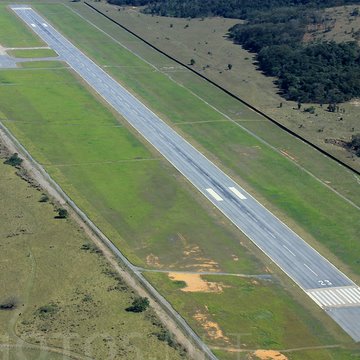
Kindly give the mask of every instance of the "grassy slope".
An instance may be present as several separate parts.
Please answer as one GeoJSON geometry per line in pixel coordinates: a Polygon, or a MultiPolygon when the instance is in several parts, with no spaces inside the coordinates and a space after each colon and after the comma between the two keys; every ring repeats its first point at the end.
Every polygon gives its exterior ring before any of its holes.
{"type": "Polygon", "coordinates": [[[55,57],[59,55],[54,51],[50,49],[32,49],[30,50],[14,50],[8,51],[8,54],[14,57],[21,58],[30,58],[55,57]]]}
{"type": "MultiPolygon", "coordinates": [[[[109,337],[122,359],[134,359],[135,354],[145,354],[150,357],[160,358],[164,352],[172,359],[179,359],[179,354],[151,334],[158,331],[145,314],[132,314],[123,310],[131,303],[133,295],[131,290],[124,285],[123,290],[108,290],[117,285],[120,281],[106,274],[112,270],[102,256],[82,250],[80,246],[89,241],[80,229],[70,220],[54,220],[54,207],[49,203],[38,203],[41,193],[16,176],[15,169],[0,162],[0,224],[1,230],[0,247],[2,256],[0,262],[0,301],[13,296],[19,300],[20,309],[12,311],[0,311],[0,342],[16,344],[20,338],[34,344],[45,341],[47,346],[56,347],[61,351],[64,345],[62,341],[71,333],[70,350],[82,354],[87,350],[94,359],[103,359],[108,356],[110,346],[102,338],[109,337]],[[40,317],[36,312],[38,308],[55,302],[60,310],[56,314],[40,317]],[[85,345],[93,337],[92,346],[85,345]]],[[[10,359],[68,359],[52,352],[24,349],[10,350],[10,359]]],[[[0,356],[6,360],[6,350],[2,349],[0,356]]]]}
{"type": "MultiPolygon", "coordinates": [[[[37,6],[63,33],[71,38],[73,33],[77,34],[75,42],[101,64],[116,64],[121,67],[107,69],[129,88],[135,92],[156,111],[169,121],[180,122],[194,121],[204,122],[204,124],[183,125],[179,128],[185,135],[189,135],[205,149],[218,157],[219,161],[228,166],[232,172],[248,183],[257,193],[268,201],[268,205],[272,204],[294,220],[314,238],[324,244],[356,273],[360,275],[360,264],[353,247],[359,246],[356,240],[360,229],[360,225],[357,221],[359,212],[297,167],[285,157],[271,150],[239,128],[229,123],[220,122],[207,124],[207,120],[222,120],[223,116],[192,95],[187,89],[179,86],[162,73],[154,72],[152,68],[119,46],[109,46],[111,40],[81,20],[74,21],[78,17],[60,5],[54,13],[52,5],[37,6]],[[142,66],[140,70],[134,66],[142,66]]],[[[259,120],[258,116],[241,107],[241,119],[259,120]]],[[[353,196],[356,201],[359,193],[354,186],[353,196]]],[[[311,237],[304,235],[309,241],[311,237]]]]}
{"type": "MultiPolygon", "coordinates": [[[[188,322],[197,328],[199,333],[213,346],[248,349],[248,353],[243,354],[242,359],[249,359],[250,349],[275,349],[279,350],[292,348],[313,347],[334,344],[334,340],[328,335],[327,329],[310,317],[308,311],[306,311],[294,301],[290,301],[287,295],[279,285],[258,280],[218,276],[203,276],[204,280],[222,284],[223,292],[216,294],[211,294],[199,292],[185,292],[181,291],[183,284],[169,280],[166,274],[146,273],[146,277],[166,296],[177,310],[184,314],[188,322]],[[193,317],[198,313],[206,315],[208,320],[218,323],[224,334],[229,340],[210,338],[208,332],[203,329],[193,317]],[[222,305],[226,303],[226,308],[222,305]]],[[[308,351],[294,351],[289,353],[289,359],[298,360],[316,360],[335,359],[349,359],[360,355],[357,350],[309,349],[308,351]]],[[[222,359],[238,359],[235,354],[228,352],[220,352],[222,359]]]]}

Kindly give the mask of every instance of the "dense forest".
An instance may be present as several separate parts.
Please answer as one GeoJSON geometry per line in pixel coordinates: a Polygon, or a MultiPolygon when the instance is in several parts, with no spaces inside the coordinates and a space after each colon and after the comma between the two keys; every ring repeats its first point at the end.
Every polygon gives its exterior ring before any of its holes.
{"type": "MultiPolygon", "coordinates": [[[[318,26],[326,31],[326,24],[321,9],[330,6],[352,4],[360,4],[360,0],[206,0],[108,0],[111,4],[123,5],[144,6],[144,12],[158,15],[180,17],[194,17],[217,16],[245,19],[245,23],[236,25],[230,29],[228,34],[229,38],[249,51],[256,53],[256,60],[259,68],[264,74],[276,77],[276,83],[281,93],[286,99],[301,102],[329,103],[333,109],[335,104],[346,101],[356,97],[360,97],[360,48],[355,42],[351,43],[320,42],[306,43],[303,40],[309,26],[318,26]]],[[[359,12],[355,12],[352,16],[359,16],[359,12]]]]}
{"type": "Polygon", "coordinates": [[[146,6],[144,10],[145,12],[163,16],[182,17],[195,17],[218,16],[243,19],[247,18],[249,14],[255,11],[269,10],[279,7],[297,6],[304,5],[314,7],[324,7],[348,4],[352,4],[360,1],[342,0],[205,0],[118,0],[108,0],[109,3],[119,5],[142,6],[146,6]]]}

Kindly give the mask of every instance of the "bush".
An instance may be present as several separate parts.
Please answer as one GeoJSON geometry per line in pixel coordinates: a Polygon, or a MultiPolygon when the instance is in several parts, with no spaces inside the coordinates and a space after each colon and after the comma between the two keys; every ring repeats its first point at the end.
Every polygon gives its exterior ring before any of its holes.
{"type": "Polygon", "coordinates": [[[126,308],[126,311],[131,312],[139,313],[144,311],[149,307],[150,303],[149,304],[149,299],[145,297],[139,297],[135,299],[134,300],[131,307],[126,308]]]}
{"type": "Polygon", "coordinates": [[[45,194],[42,194],[41,198],[40,198],[39,202],[44,203],[49,201],[49,197],[45,194]]]}
{"type": "Polygon", "coordinates": [[[4,164],[10,165],[16,167],[16,166],[20,166],[23,161],[24,160],[20,158],[17,153],[14,153],[11,157],[4,161],[4,164]]]}
{"type": "Polygon", "coordinates": [[[12,310],[16,309],[16,308],[18,304],[18,300],[14,297],[11,297],[1,302],[0,306],[0,310],[12,310]]]}
{"type": "Polygon", "coordinates": [[[59,311],[59,309],[57,305],[55,304],[49,303],[51,304],[44,305],[37,309],[36,313],[42,317],[47,317],[53,315],[59,311]]]}
{"type": "Polygon", "coordinates": [[[68,216],[68,212],[67,210],[63,208],[60,208],[57,210],[58,214],[56,217],[56,218],[61,219],[66,219],[68,216]]]}

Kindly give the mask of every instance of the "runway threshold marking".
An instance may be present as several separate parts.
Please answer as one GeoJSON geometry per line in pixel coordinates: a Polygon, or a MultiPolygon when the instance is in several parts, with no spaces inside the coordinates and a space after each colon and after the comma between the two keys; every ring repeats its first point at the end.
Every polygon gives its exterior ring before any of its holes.
{"type": "Polygon", "coordinates": [[[356,286],[352,286],[348,287],[332,287],[324,289],[316,289],[308,290],[307,293],[320,307],[328,307],[351,306],[360,306],[360,288],[356,286]]]}
{"type": "Polygon", "coordinates": [[[216,193],[213,189],[209,188],[207,188],[206,190],[214,199],[215,197],[215,200],[219,201],[223,201],[223,200],[220,195],[216,193]]]}
{"type": "Polygon", "coordinates": [[[237,196],[242,200],[245,200],[246,198],[241,192],[234,187],[229,187],[230,190],[237,196]]]}
{"type": "Polygon", "coordinates": [[[315,275],[318,276],[318,274],[306,264],[304,262],[304,266],[315,275]]]}

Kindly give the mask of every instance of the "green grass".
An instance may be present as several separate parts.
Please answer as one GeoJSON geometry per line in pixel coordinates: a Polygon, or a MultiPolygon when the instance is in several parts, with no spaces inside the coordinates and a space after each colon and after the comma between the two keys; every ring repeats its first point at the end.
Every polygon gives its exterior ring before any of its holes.
{"type": "Polygon", "coordinates": [[[60,68],[69,67],[65,62],[57,61],[53,60],[55,61],[50,60],[52,61],[34,61],[24,62],[18,63],[18,67],[24,68],[41,69],[56,68],[60,68]]]}
{"type": "Polygon", "coordinates": [[[0,45],[7,47],[20,47],[43,46],[44,44],[34,33],[29,31],[25,24],[19,19],[17,17],[13,11],[9,9],[6,5],[0,3],[0,26],[1,30],[0,35],[0,45]]]}
{"type": "MultiPolygon", "coordinates": [[[[337,343],[330,334],[331,325],[323,325],[317,320],[310,316],[308,311],[298,304],[277,284],[266,281],[220,276],[203,276],[203,280],[220,283],[223,287],[222,293],[186,292],[181,291],[182,285],[169,279],[167,274],[145,273],[146,277],[162,292],[171,303],[210,345],[225,348],[240,348],[251,353],[251,349],[272,349],[277,350],[328,345],[337,343]],[[207,320],[217,323],[228,341],[211,337],[199,320],[195,320],[194,316],[199,313],[205,315],[207,320]]],[[[359,354],[358,350],[320,350],[310,349],[305,352],[289,352],[289,359],[323,360],[337,358],[349,359],[359,354]],[[343,352],[348,356],[338,357],[332,357],[343,352]]],[[[236,359],[234,354],[223,352],[222,359],[236,359]]]]}
{"type": "MultiPolygon", "coordinates": [[[[220,122],[212,124],[181,125],[180,129],[183,134],[199,144],[212,156],[238,176],[241,183],[253,190],[284,220],[293,220],[311,236],[303,234],[307,240],[315,239],[324,245],[355,273],[360,275],[360,263],[357,255],[360,251],[360,245],[357,241],[360,225],[356,220],[360,212],[354,208],[316,180],[301,170],[286,157],[274,151],[238,127],[229,122],[220,122]]],[[[225,118],[218,112],[193,95],[185,88],[178,85],[162,73],[156,72],[150,67],[145,71],[147,65],[122,47],[114,44],[110,46],[111,40],[62,6],[56,6],[57,11],[53,12],[55,5],[42,5],[37,7],[61,30],[100,64],[109,64],[142,66],[141,73],[135,69],[108,68],[108,70],[128,88],[135,93],[154,110],[169,122],[205,122],[211,120],[221,120],[225,118]],[[77,33],[76,39],[72,36],[77,33]]],[[[259,120],[258,116],[242,107],[242,119],[259,120]]],[[[203,84],[201,88],[204,93],[207,91],[203,84]]]]}
{"type": "Polygon", "coordinates": [[[99,360],[109,357],[109,343],[103,338],[112,338],[111,343],[121,354],[121,359],[133,359],[139,354],[148,358],[160,358],[167,353],[170,359],[180,359],[179,353],[156,338],[155,334],[159,332],[158,326],[153,325],[150,310],[142,314],[129,313],[124,310],[132,303],[133,292],[118,278],[111,274],[112,269],[101,255],[80,249],[83,244],[91,242],[80,228],[70,220],[58,220],[54,218],[55,212],[54,206],[49,203],[40,203],[41,193],[17,176],[13,167],[4,165],[2,160],[0,164],[0,222],[1,232],[0,247],[2,255],[0,261],[0,302],[14,296],[19,304],[17,309],[10,311],[0,310],[0,344],[20,344],[19,339],[26,341],[24,347],[11,348],[7,357],[7,350],[1,347],[0,356],[4,359],[71,359],[61,354],[66,347],[64,340],[69,339],[69,350],[80,355],[90,351],[87,355],[99,360]],[[40,315],[38,309],[55,305],[56,312],[40,315]],[[44,350],[39,353],[39,347],[42,343],[58,352],[44,350]],[[27,344],[35,345],[35,349],[28,349],[27,344]]]}
{"type": "Polygon", "coordinates": [[[57,57],[58,55],[54,50],[50,49],[32,49],[26,50],[19,49],[15,50],[12,50],[8,51],[8,54],[13,57],[20,58],[38,58],[53,57],[57,57]]]}
{"type": "Polygon", "coordinates": [[[0,107],[7,118],[4,123],[70,195],[131,259],[140,265],[145,266],[148,255],[157,256],[162,266],[182,268],[187,267],[197,268],[210,259],[215,261],[222,270],[234,272],[254,272],[263,271],[248,252],[237,243],[246,239],[239,232],[235,234],[218,220],[208,214],[197,201],[195,196],[182,186],[179,181],[182,177],[173,168],[151,152],[124,126],[124,119],[117,119],[87,92],[68,70],[47,70],[32,72],[13,70],[0,73],[0,82],[13,86],[0,86],[0,107]],[[184,253],[197,245],[199,250],[191,256],[184,253]],[[240,259],[235,263],[232,254],[240,259]],[[217,251],[219,247],[223,248],[222,252],[217,251]]]}

